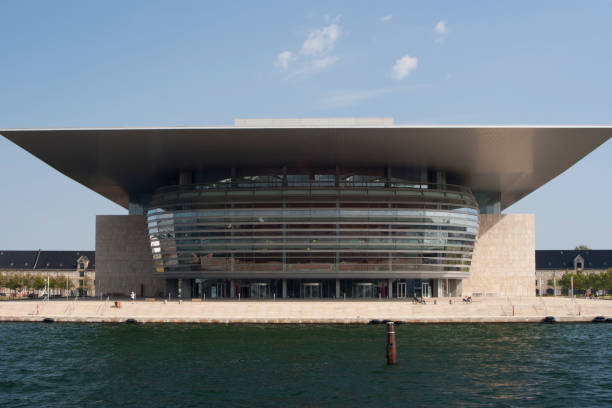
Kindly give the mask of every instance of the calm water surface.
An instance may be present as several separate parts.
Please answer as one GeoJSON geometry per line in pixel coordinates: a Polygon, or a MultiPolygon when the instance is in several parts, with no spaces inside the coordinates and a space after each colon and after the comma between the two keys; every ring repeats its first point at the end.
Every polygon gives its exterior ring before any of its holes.
{"type": "Polygon", "coordinates": [[[271,406],[430,406],[568,406],[612,406],[612,324],[552,325],[524,324],[488,325],[402,325],[397,327],[398,366],[388,367],[385,363],[385,326],[330,326],[218,325],[0,324],[0,405],[8,407],[30,406],[51,407],[76,406],[122,407],[271,406]]]}

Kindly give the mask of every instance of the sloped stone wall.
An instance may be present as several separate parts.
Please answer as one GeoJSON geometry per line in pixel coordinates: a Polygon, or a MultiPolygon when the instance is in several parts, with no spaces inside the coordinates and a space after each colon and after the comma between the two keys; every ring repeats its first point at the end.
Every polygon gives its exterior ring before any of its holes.
{"type": "Polygon", "coordinates": [[[481,214],[479,218],[479,236],[474,251],[471,269],[471,277],[463,281],[462,288],[463,295],[482,296],[535,296],[535,220],[533,214],[481,214]]]}
{"type": "Polygon", "coordinates": [[[144,288],[144,296],[149,297],[157,296],[160,292],[164,292],[165,281],[153,277],[153,263],[148,235],[146,227],[146,217],[142,215],[97,215],[96,220],[96,288],[104,294],[114,294],[127,296],[132,289],[137,296],[141,296],[141,288],[144,288]]]}

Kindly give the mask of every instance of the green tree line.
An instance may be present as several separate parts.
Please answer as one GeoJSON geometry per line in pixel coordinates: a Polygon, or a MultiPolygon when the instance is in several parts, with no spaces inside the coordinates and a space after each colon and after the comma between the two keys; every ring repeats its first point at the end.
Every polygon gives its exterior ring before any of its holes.
{"type": "MultiPolygon", "coordinates": [[[[15,294],[25,291],[29,292],[33,290],[39,291],[47,288],[47,277],[39,274],[23,273],[6,273],[4,274],[0,274],[0,288],[6,288],[15,294]]],[[[49,286],[51,290],[66,290],[67,275],[49,275],[49,286]]],[[[76,289],[76,286],[72,279],[68,278],[68,290],[76,289]]]]}
{"type": "MultiPolygon", "coordinates": [[[[608,268],[608,270],[600,273],[595,273],[587,274],[580,272],[566,272],[561,279],[557,279],[557,287],[569,290],[571,289],[571,282],[573,277],[573,287],[575,291],[584,291],[588,290],[595,291],[604,291],[604,293],[612,292],[612,268],[608,268]]],[[[549,280],[548,284],[553,287],[553,280],[549,280]]]]}

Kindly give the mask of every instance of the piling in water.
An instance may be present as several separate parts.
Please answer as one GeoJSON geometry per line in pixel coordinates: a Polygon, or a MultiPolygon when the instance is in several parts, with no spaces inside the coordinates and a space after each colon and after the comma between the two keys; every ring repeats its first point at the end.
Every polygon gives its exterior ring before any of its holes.
{"type": "Polygon", "coordinates": [[[387,344],[386,348],[387,362],[388,365],[393,365],[397,364],[397,360],[396,345],[395,337],[394,322],[387,322],[386,326],[387,332],[387,344]]]}

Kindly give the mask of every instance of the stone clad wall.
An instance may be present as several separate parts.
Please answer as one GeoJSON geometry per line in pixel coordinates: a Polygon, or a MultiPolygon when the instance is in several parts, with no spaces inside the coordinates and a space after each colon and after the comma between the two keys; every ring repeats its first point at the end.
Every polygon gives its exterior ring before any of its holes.
{"type": "Polygon", "coordinates": [[[153,264],[151,252],[146,226],[146,217],[141,215],[124,215],[120,216],[98,215],[96,219],[96,288],[105,294],[128,295],[132,289],[137,296],[141,296],[141,285],[144,285],[144,296],[149,297],[157,296],[160,292],[164,292],[165,281],[153,278],[153,264]]]}
{"type": "Polygon", "coordinates": [[[481,214],[479,218],[479,236],[474,251],[471,269],[471,277],[463,281],[462,291],[463,295],[500,296],[535,296],[535,222],[533,214],[481,214]]]}

